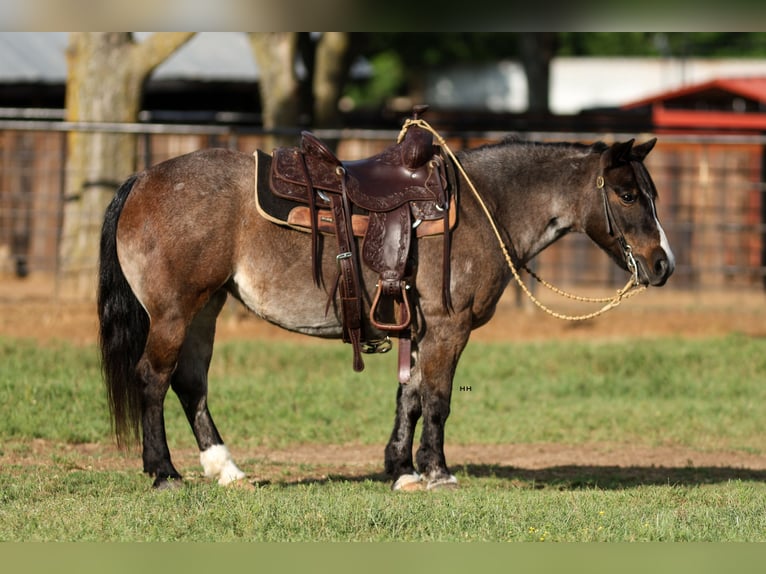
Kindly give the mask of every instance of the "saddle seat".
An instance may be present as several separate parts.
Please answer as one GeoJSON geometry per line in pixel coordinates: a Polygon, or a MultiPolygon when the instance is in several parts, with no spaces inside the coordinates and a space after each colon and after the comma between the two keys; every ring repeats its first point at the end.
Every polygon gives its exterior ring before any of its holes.
{"type": "Polygon", "coordinates": [[[322,192],[316,200],[320,204],[330,204],[327,193],[342,194],[344,186],[350,202],[359,208],[373,212],[390,212],[408,202],[428,202],[443,206],[445,198],[443,194],[444,182],[437,181],[443,174],[443,161],[431,143],[431,157],[421,164],[410,166],[404,160],[402,149],[406,142],[392,145],[376,155],[366,159],[341,162],[315,135],[305,131],[301,135],[301,148],[280,148],[274,151],[274,176],[271,183],[273,191],[279,196],[303,203],[310,203],[311,196],[317,191],[322,192]],[[310,177],[311,192],[307,186],[310,177]]]}
{"type": "MultiPolygon", "coordinates": [[[[400,141],[369,158],[355,161],[342,161],[320,140],[309,132],[302,132],[300,147],[277,148],[272,155],[269,185],[273,195],[306,206],[301,210],[293,210],[304,216],[290,215],[290,223],[308,224],[312,237],[312,271],[315,284],[320,285],[318,233],[334,232],[338,242],[339,275],[331,299],[340,291],[341,313],[345,340],[354,346],[354,369],[360,372],[364,367],[360,354],[368,342],[362,332],[362,292],[355,235],[363,235],[362,259],[367,266],[379,274],[377,288],[369,313],[370,324],[380,331],[397,333],[400,345],[399,379],[402,383],[409,381],[411,311],[408,294],[408,260],[414,227],[425,221],[439,225],[444,236],[445,278],[445,304],[449,304],[448,282],[449,228],[454,222],[454,209],[450,209],[447,174],[439,146],[434,146],[432,134],[419,126],[410,126],[400,141]],[[382,318],[383,310],[394,317],[382,318]],[[364,217],[364,225],[360,227],[358,217],[364,217]]],[[[415,118],[427,108],[418,106],[413,110],[415,118]]]]}

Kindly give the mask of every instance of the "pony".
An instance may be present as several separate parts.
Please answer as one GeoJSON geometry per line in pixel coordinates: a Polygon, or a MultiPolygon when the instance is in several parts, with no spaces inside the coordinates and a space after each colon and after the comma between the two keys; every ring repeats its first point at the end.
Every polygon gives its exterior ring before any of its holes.
{"type": "MultiPolygon", "coordinates": [[[[326,304],[338,271],[331,244],[320,238],[319,261],[311,263],[309,235],[264,219],[256,208],[254,189],[257,176],[254,155],[227,149],[207,149],[172,158],[128,177],[106,210],[101,235],[98,290],[99,340],[109,408],[118,445],[141,440],[143,467],[157,489],[179,485],[182,477],[172,463],[164,425],[164,401],[170,388],[177,395],[196,439],[205,476],[224,484],[245,480],[211,417],[207,404],[208,370],[213,353],[216,319],[229,295],[234,297],[261,318],[290,331],[323,338],[342,338],[341,306],[326,304]],[[318,266],[319,283],[312,276],[312,264],[318,266]]],[[[676,263],[656,211],[657,190],[644,163],[657,138],[638,145],[633,140],[613,143],[540,143],[508,139],[457,152],[452,193],[457,199],[457,224],[451,229],[448,283],[450,306],[443,305],[442,241],[431,236],[413,240],[408,266],[412,312],[410,381],[398,385],[393,429],[384,452],[384,466],[394,490],[418,490],[456,486],[443,452],[455,369],[472,331],[490,320],[515,266],[521,266],[567,233],[584,233],[622,268],[631,271],[640,285],[663,286],[673,272],[676,263]],[[413,458],[414,436],[419,420],[422,424],[420,442],[413,458]]],[[[367,307],[375,289],[376,274],[362,268],[361,285],[367,307]]],[[[365,319],[364,331],[371,336],[386,337],[365,319]]]]}

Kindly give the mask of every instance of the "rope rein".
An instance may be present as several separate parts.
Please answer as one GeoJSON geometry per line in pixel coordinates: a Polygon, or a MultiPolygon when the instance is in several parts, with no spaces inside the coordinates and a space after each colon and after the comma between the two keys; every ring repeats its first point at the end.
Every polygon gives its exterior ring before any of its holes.
{"type": "Polygon", "coordinates": [[[525,265],[522,268],[541,284],[553,292],[563,297],[580,302],[593,303],[605,303],[600,309],[590,313],[579,315],[571,315],[560,313],[549,308],[533,295],[520,276],[491,213],[475,187],[443,137],[424,120],[411,118],[406,120],[396,142],[401,142],[408,129],[413,126],[421,127],[431,133],[456,166],[468,185],[488,220],[510,270],[516,282],[531,301],[539,308],[548,314],[558,319],[570,321],[582,321],[594,318],[616,307],[623,301],[647,289],[638,283],[637,266],[631,255],[628,259],[629,268],[632,274],[625,286],[612,297],[598,298],[585,297],[569,293],[558,288],[543,280],[525,265]]]}

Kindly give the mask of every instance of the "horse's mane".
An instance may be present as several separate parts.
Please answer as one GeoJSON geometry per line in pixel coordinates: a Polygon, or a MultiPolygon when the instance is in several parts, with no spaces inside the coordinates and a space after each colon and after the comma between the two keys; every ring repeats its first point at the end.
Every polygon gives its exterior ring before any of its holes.
{"type": "Polygon", "coordinates": [[[557,155],[561,157],[571,155],[583,156],[596,153],[600,153],[607,149],[608,145],[600,141],[590,144],[563,141],[549,142],[522,139],[518,134],[512,134],[496,142],[487,143],[470,149],[466,149],[461,152],[464,156],[470,156],[476,154],[501,154],[506,159],[532,160],[533,161],[547,159],[557,155]]]}
{"type": "Polygon", "coordinates": [[[470,153],[494,150],[502,150],[511,151],[518,150],[527,153],[538,151],[545,153],[555,150],[565,151],[570,150],[580,153],[601,153],[609,147],[606,143],[599,141],[589,144],[578,142],[559,141],[549,142],[523,139],[519,134],[509,134],[499,141],[484,144],[466,151],[470,153]]]}
{"type": "Polygon", "coordinates": [[[609,147],[606,143],[599,141],[589,144],[580,142],[562,141],[558,141],[550,142],[524,139],[518,134],[509,134],[494,145],[502,146],[505,145],[516,145],[525,146],[529,148],[567,149],[568,148],[584,151],[602,152],[609,147]]]}
{"type": "MultiPolygon", "coordinates": [[[[510,134],[498,141],[489,143],[469,149],[462,150],[459,155],[466,157],[485,154],[502,156],[502,160],[514,163],[518,166],[527,165],[531,162],[542,162],[557,158],[561,159],[574,156],[582,157],[592,154],[599,154],[611,147],[602,141],[598,141],[588,144],[580,142],[560,141],[549,142],[523,139],[519,134],[510,134]]],[[[630,160],[634,167],[634,172],[639,183],[639,188],[643,190],[653,199],[657,199],[657,190],[642,161],[630,160]]]]}

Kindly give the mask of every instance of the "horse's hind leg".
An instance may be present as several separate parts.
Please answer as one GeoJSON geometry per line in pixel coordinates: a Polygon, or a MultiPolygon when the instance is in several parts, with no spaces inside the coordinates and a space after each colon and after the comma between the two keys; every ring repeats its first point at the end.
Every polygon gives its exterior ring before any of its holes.
{"type": "Polygon", "coordinates": [[[167,443],[164,416],[164,401],[171,384],[183,389],[191,383],[179,384],[174,381],[202,380],[202,394],[206,393],[206,372],[210,351],[206,351],[208,358],[200,364],[183,359],[193,355],[198,345],[194,336],[201,329],[193,327],[206,323],[205,318],[210,314],[216,316],[226,296],[214,295],[203,307],[202,311],[195,313],[194,309],[199,304],[183,297],[160,300],[154,304],[149,312],[150,326],[144,351],[136,367],[137,373],[142,383],[141,415],[144,472],[155,478],[153,486],[159,489],[180,484],[181,476],[173,465],[167,443]]]}
{"type": "Polygon", "coordinates": [[[164,416],[164,402],[186,330],[186,323],[181,319],[169,319],[161,317],[153,317],[144,352],[135,368],[142,383],[142,413],[141,420],[142,430],[143,462],[144,472],[155,478],[153,486],[160,489],[172,486],[175,480],[180,480],[181,476],[172,464],[166,438],[164,416]]]}
{"type": "Polygon", "coordinates": [[[245,474],[236,466],[215,425],[207,406],[208,370],[212,355],[214,340],[216,319],[228,295],[223,289],[214,294],[204,308],[196,315],[189,328],[180,353],[177,367],[170,382],[181,403],[187,418],[191,426],[200,450],[200,459],[206,477],[217,479],[219,484],[225,485],[244,478],[245,474]]]}

